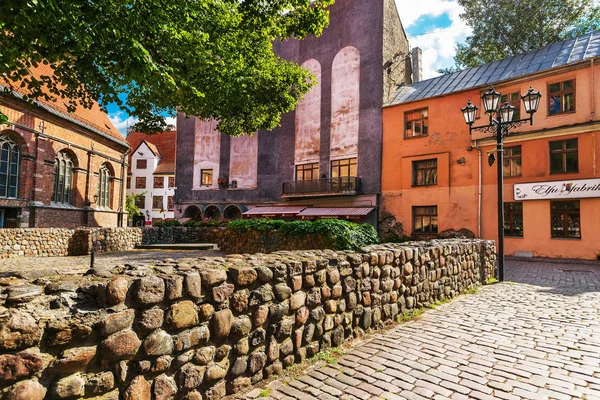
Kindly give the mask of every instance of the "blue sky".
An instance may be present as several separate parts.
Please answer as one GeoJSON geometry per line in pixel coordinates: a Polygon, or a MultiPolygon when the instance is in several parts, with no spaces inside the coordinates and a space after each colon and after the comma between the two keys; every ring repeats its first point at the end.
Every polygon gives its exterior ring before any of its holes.
{"type": "Polygon", "coordinates": [[[400,17],[408,37],[411,48],[418,46],[423,50],[423,74],[425,79],[440,75],[435,71],[441,68],[453,66],[454,62],[455,47],[457,43],[463,43],[471,31],[460,19],[460,15],[463,11],[462,7],[454,0],[395,0],[400,17]]]}
{"type": "MultiPolygon", "coordinates": [[[[439,75],[435,70],[454,65],[453,58],[456,44],[464,41],[471,31],[459,18],[462,8],[455,0],[396,0],[396,2],[400,17],[408,37],[411,48],[417,46],[423,50],[423,74],[425,79],[439,75]]],[[[109,104],[108,113],[112,122],[121,133],[125,134],[127,127],[134,124],[135,120],[122,111],[114,104],[109,104]]],[[[169,118],[168,123],[175,123],[174,118],[169,118]]]]}

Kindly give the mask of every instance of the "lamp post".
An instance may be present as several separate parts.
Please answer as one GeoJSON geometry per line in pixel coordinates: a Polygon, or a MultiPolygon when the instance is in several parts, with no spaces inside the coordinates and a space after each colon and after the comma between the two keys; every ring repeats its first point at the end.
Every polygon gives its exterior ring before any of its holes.
{"type": "Polygon", "coordinates": [[[492,134],[496,139],[496,158],[491,151],[488,159],[489,165],[492,166],[497,157],[498,212],[498,281],[504,281],[504,223],[503,200],[503,145],[504,137],[508,135],[510,129],[518,127],[528,122],[533,126],[533,115],[537,110],[542,96],[540,92],[535,92],[531,86],[526,94],[521,97],[527,114],[529,114],[529,118],[513,121],[515,107],[511,105],[507,102],[499,108],[498,107],[502,94],[491,88],[481,96],[485,111],[489,118],[489,124],[480,126],[473,126],[477,115],[478,107],[472,104],[470,99],[466,106],[461,109],[465,121],[469,126],[469,132],[471,136],[473,131],[479,131],[492,134]]]}

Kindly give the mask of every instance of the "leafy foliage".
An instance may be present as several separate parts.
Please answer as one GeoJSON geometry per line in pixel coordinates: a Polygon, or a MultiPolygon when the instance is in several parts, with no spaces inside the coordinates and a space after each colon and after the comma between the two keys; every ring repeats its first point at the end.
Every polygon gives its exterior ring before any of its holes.
{"type": "Polygon", "coordinates": [[[308,71],[273,54],[273,41],[294,37],[300,39],[311,34],[319,35],[328,23],[329,13],[327,7],[335,0],[97,0],[91,1],[69,0],[1,0],[0,5],[0,75],[5,74],[9,83],[29,89],[28,99],[41,98],[50,101],[58,96],[70,99],[68,106],[72,112],[78,106],[90,107],[95,99],[104,105],[115,101],[126,112],[140,120],[134,129],[150,133],[166,129],[164,114],[174,115],[176,110],[205,119],[212,118],[219,120],[218,130],[229,135],[239,135],[276,127],[282,114],[292,110],[314,83],[308,71]],[[37,79],[29,77],[32,68],[36,68],[41,64],[48,65],[55,72],[37,79]]]}
{"type": "Polygon", "coordinates": [[[207,219],[199,220],[189,220],[184,222],[182,226],[189,227],[214,227],[227,226],[229,222],[226,220],[216,220],[205,218],[207,219]]]}
{"type": "Polygon", "coordinates": [[[345,249],[354,250],[367,245],[379,243],[378,235],[374,227],[369,224],[358,224],[342,220],[330,219],[311,221],[302,220],[286,222],[281,220],[255,219],[241,219],[243,220],[232,221],[228,226],[232,231],[239,232],[256,231],[260,232],[279,231],[282,235],[291,236],[314,235],[321,235],[328,245],[335,249],[345,249]]]}
{"type": "Polygon", "coordinates": [[[266,232],[270,231],[277,230],[287,222],[281,220],[259,219],[239,219],[229,223],[228,228],[235,232],[244,232],[251,231],[266,232]]]}
{"type": "MultiPolygon", "coordinates": [[[[130,195],[126,196],[125,209],[128,214],[128,218],[131,219],[136,216],[142,215],[141,214],[140,210],[136,205],[136,200],[142,197],[147,193],[145,192],[137,194],[133,193],[130,195]]],[[[2,118],[0,114],[0,122],[2,118]]]]}
{"type": "Polygon", "coordinates": [[[466,43],[458,45],[455,61],[459,68],[472,67],[536,49],[555,42],[580,35],[590,31],[600,29],[600,3],[592,1],[583,0],[457,0],[466,11],[460,16],[468,26],[472,28],[473,34],[467,38],[466,43]]]}
{"type": "Polygon", "coordinates": [[[153,223],[153,227],[157,228],[168,227],[177,227],[182,226],[182,223],[175,219],[166,219],[166,220],[155,222],[153,223]]]}

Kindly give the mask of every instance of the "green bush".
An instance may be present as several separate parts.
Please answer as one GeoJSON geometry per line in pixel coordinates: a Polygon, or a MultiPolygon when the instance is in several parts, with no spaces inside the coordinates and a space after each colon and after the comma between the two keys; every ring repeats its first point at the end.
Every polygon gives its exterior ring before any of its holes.
{"type": "Polygon", "coordinates": [[[165,220],[153,223],[153,227],[159,228],[166,227],[174,227],[183,225],[177,220],[175,219],[168,219],[166,220],[165,220]]]}
{"type": "Polygon", "coordinates": [[[239,219],[241,220],[236,220],[229,223],[228,228],[235,232],[244,232],[253,231],[266,232],[270,231],[277,230],[287,222],[280,220],[258,219],[239,219]]]}
{"type": "Polygon", "coordinates": [[[188,220],[183,223],[183,226],[188,227],[218,227],[227,226],[229,222],[226,220],[219,220],[206,219],[202,220],[188,220]]]}
{"type": "Polygon", "coordinates": [[[327,246],[335,249],[344,250],[354,250],[363,246],[373,244],[379,243],[379,239],[375,228],[369,224],[358,224],[342,220],[332,219],[320,220],[312,221],[302,220],[286,222],[279,220],[255,219],[236,220],[228,224],[230,229],[235,232],[241,232],[256,231],[261,232],[278,231],[283,235],[295,236],[310,235],[321,235],[326,242],[327,246]]]}

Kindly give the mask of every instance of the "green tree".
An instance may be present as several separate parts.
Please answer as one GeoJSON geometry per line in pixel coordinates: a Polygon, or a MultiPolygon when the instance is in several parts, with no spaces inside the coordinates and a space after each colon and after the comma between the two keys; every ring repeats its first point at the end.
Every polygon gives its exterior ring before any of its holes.
{"type": "Polygon", "coordinates": [[[466,43],[457,45],[455,61],[459,68],[472,67],[536,49],[552,43],[600,29],[600,3],[594,0],[457,0],[466,11],[460,16],[468,26],[472,28],[473,34],[467,38],[466,43]]]}
{"type": "Polygon", "coordinates": [[[300,39],[311,34],[319,35],[328,23],[329,13],[327,7],[335,0],[3,0],[0,4],[0,75],[5,74],[11,84],[30,89],[29,99],[51,100],[59,95],[70,99],[69,107],[72,111],[78,106],[90,107],[94,99],[104,105],[115,101],[126,112],[140,120],[135,129],[151,133],[166,129],[164,114],[174,115],[176,110],[203,118],[214,118],[220,121],[218,130],[230,135],[239,135],[276,127],[282,114],[294,109],[298,101],[314,83],[308,71],[273,54],[273,41],[293,37],[300,39]],[[55,74],[37,79],[29,79],[30,69],[40,64],[50,65],[55,74]]]}
{"type": "Polygon", "coordinates": [[[133,217],[141,215],[141,212],[139,208],[136,204],[136,200],[144,196],[145,196],[146,192],[145,192],[137,194],[133,193],[130,195],[126,196],[125,209],[128,214],[128,219],[130,222],[133,218],[133,217]]]}

